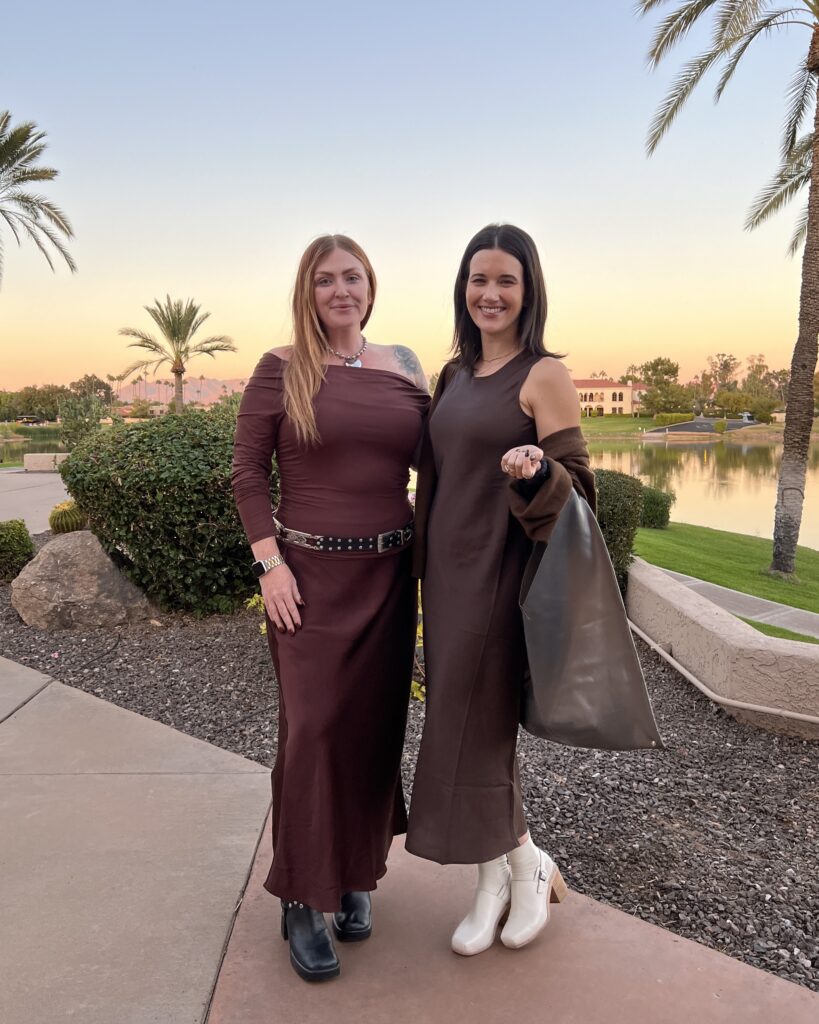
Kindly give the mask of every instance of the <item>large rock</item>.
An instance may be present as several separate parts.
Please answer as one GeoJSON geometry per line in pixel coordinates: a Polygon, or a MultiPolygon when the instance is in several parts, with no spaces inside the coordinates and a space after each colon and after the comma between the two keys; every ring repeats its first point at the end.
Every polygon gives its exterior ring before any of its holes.
{"type": "Polygon", "coordinates": [[[11,584],[11,603],[26,624],[43,629],[64,629],[120,625],[148,618],[153,612],[145,595],[122,574],[105,553],[96,537],[90,531],[78,531],[56,537],[47,543],[11,584]]]}

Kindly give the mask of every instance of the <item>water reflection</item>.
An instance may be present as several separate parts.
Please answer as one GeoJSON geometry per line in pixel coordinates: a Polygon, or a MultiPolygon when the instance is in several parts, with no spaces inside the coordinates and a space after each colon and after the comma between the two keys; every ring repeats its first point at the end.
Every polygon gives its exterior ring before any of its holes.
{"type": "MultiPolygon", "coordinates": [[[[594,441],[589,444],[593,467],[613,469],[640,477],[646,484],[677,493],[677,501],[672,510],[672,520],[750,534],[768,538],[772,536],[777,476],[782,454],[782,444],[691,443],[594,441]]],[[[819,549],[819,445],[813,443],[809,453],[806,495],[800,540],[803,545],[819,549]]]]}

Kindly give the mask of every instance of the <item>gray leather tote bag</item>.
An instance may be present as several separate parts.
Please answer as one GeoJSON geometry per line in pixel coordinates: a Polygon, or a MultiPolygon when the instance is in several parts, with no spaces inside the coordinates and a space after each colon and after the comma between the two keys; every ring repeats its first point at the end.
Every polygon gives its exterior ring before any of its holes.
{"type": "Polygon", "coordinates": [[[520,599],[529,664],[522,700],[521,723],[526,730],[539,737],[577,747],[615,749],[662,748],[662,741],[658,732],[612,564],[600,528],[589,505],[573,490],[555,525],[547,547],[537,543],[523,580],[520,599]]]}

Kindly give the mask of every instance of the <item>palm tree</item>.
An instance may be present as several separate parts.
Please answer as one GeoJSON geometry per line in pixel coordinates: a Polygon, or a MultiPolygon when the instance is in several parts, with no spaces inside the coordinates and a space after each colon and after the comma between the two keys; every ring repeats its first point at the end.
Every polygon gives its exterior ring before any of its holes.
{"type": "MultiPolygon", "coordinates": [[[[780,7],[764,0],[686,0],[665,17],[657,28],[649,53],[649,64],[655,68],[696,23],[712,15],[713,27],[710,48],[684,65],[650,125],[647,143],[648,154],[652,154],[697,85],[713,66],[721,69],[714,100],[718,101],[753,41],[777,30],[808,28],[811,34],[804,61],[798,67],[790,85],[781,148],[781,165],[773,179],[759,195],[748,213],[746,228],[754,229],[783,207],[806,186],[808,190],[808,201],[799,219],[789,250],[794,255],[804,241],[798,335],[793,352],[776,507],[771,571],[792,574],[801,523],[813,411],[813,376],[817,360],[817,338],[819,334],[819,101],[819,0],[791,0],[790,6],[780,7]],[[813,106],[813,131],[800,135],[800,130],[813,106]]],[[[645,14],[671,0],[638,0],[638,13],[645,14]]]]}
{"type": "Polygon", "coordinates": [[[158,340],[150,334],[133,328],[123,328],[118,333],[137,339],[128,346],[146,349],[152,354],[152,358],[138,360],[125,371],[126,376],[138,370],[152,368],[154,373],[163,363],[168,363],[175,380],[175,411],[181,413],[183,406],[183,377],[186,371],[186,363],[196,355],[205,354],[215,358],[215,352],[236,351],[236,346],[228,336],[213,336],[194,343],[193,336],[211,314],[201,313],[199,305],[188,299],[184,305],[181,300],[171,300],[167,294],[164,305],[155,299],[153,306],[143,307],[162,332],[162,340],[158,340]]]}
{"type": "MultiPolygon", "coordinates": [[[[41,195],[28,190],[26,186],[32,183],[53,180],[59,173],[56,169],[34,165],[46,147],[44,132],[38,131],[34,122],[25,122],[10,127],[11,115],[8,110],[0,112],[0,220],[6,224],[19,245],[23,236],[28,236],[42,253],[52,270],[54,266],[48,245],[53,247],[65,261],[71,271],[76,272],[76,265],[60,237],[73,238],[73,230],[67,217],[58,207],[41,195]]],[[[0,235],[0,284],[4,268],[2,239],[0,235]]]]}

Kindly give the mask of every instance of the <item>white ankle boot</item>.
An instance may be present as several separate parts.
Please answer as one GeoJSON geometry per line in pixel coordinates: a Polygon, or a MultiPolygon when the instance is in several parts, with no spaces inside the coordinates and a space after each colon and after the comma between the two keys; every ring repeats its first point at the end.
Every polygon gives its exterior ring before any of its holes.
{"type": "Polygon", "coordinates": [[[507,857],[503,855],[495,860],[478,865],[478,882],[472,906],[469,913],[459,925],[452,936],[451,945],[454,952],[464,956],[475,955],[489,948],[494,942],[499,921],[509,906],[511,877],[507,857]]]}
{"type": "Polygon", "coordinates": [[[548,923],[551,902],[562,902],[568,891],[559,870],[547,853],[534,847],[539,857],[536,866],[518,871],[514,865],[515,850],[509,855],[512,864],[511,905],[509,916],[501,934],[501,940],[506,947],[517,949],[532,941],[548,923]]]}

